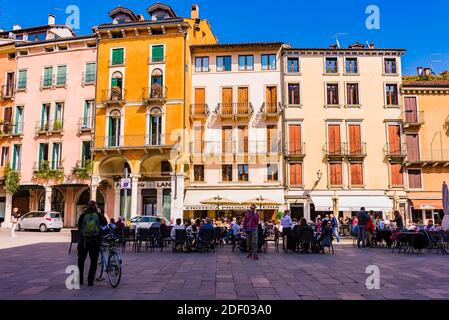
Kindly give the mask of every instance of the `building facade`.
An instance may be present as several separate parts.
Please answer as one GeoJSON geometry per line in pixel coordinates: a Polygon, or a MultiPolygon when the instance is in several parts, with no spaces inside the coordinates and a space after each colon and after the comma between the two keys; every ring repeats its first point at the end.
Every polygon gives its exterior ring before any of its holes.
{"type": "Polygon", "coordinates": [[[308,219],[314,219],[319,215],[338,211],[341,217],[355,215],[361,207],[383,213],[386,218],[391,217],[391,210],[395,207],[405,213],[407,200],[404,187],[403,166],[406,154],[406,150],[402,136],[402,111],[400,95],[401,78],[401,57],[404,50],[377,49],[372,44],[368,47],[357,43],[346,49],[334,47],[323,49],[300,49],[288,48],[283,51],[284,66],[283,93],[285,108],[283,125],[285,141],[284,147],[285,165],[284,169],[286,201],[294,217],[299,218],[304,216],[308,219]]]}
{"type": "Polygon", "coordinates": [[[190,87],[190,45],[212,43],[216,42],[208,22],[199,18],[198,6],[192,6],[190,18],[178,17],[171,7],[158,3],[146,9],[150,17],[148,20],[128,9],[119,7],[109,13],[112,23],[100,25],[94,29],[98,39],[98,69],[93,188],[100,188],[106,195],[106,213],[110,216],[131,218],[140,215],[159,215],[168,219],[182,217],[185,169],[188,165],[185,159],[187,149],[188,115],[185,111],[190,102],[190,91],[185,89],[190,87]]]}
{"type": "Polygon", "coordinates": [[[192,46],[192,79],[191,94],[193,98],[190,108],[190,121],[192,129],[190,135],[190,170],[187,180],[184,208],[186,218],[195,218],[208,216],[214,219],[228,213],[232,215],[247,208],[248,202],[260,199],[259,209],[263,209],[265,220],[271,220],[279,207],[284,205],[284,194],[282,170],[282,126],[281,117],[283,108],[281,79],[282,67],[281,53],[284,46],[280,43],[250,43],[246,44],[224,44],[192,46]]]}
{"type": "Polygon", "coordinates": [[[416,223],[421,222],[425,223],[429,220],[439,221],[443,218],[442,189],[442,183],[449,180],[449,81],[405,81],[402,90],[404,102],[403,117],[405,139],[407,146],[407,155],[405,171],[409,203],[409,217],[416,223]]]}

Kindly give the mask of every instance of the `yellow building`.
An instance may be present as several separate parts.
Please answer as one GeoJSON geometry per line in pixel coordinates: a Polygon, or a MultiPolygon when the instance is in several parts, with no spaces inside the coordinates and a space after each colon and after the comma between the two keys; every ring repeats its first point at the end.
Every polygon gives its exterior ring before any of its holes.
{"type": "Polygon", "coordinates": [[[442,185],[444,181],[449,181],[449,81],[405,81],[402,90],[404,102],[404,114],[403,118],[405,139],[407,144],[407,151],[406,170],[410,214],[416,224],[421,221],[425,223],[429,220],[439,220],[443,216],[442,193],[442,185]]]}
{"type": "Polygon", "coordinates": [[[158,3],[146,9],[151,18],[147,21],[143,16],[123,7],[118,7],[109,13],[113,23],[103,24],[93,29],[98,37],[98,60],[95,139],[94,146],[94,170],[91,195],[99,188],[105,196],[105,213],[111,217],[124,216],[128,218],[142,215],[163,216],[168,219],[182,217],[184,190],[184,175],[189,169],[184,156],[187,151],[187,134],[189,127],[188,107],[191,99],[190,85],[190,45],[217,43],[208,22],[199,18],[199,9],[197,5],[192,6],[190,18],[178,17],[170,6],[158,3]]]}

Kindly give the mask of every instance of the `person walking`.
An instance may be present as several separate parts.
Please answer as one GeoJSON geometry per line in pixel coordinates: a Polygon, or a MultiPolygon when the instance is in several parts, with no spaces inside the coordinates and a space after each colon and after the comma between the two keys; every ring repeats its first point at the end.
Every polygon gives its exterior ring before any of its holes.
{"type": "Polygon", "coordinates": [[[363,206],[357,216],[358,224],[358,233],[357,246],[360,248],[365,248],[366,246],[366,225],[368,221],[368,215],[364,207],[363,206]]]}
{"type": "Polygon", "coordinates": [[[95,201],[89,201],[87,207],[79,218],[78,224],[80,235],[80,239],[78,245],[78,254],[79,282],[80,285],[84,285],[84,264],[88,254],[90,258],[90,266],[88,276],[88,286],[93,286],[97,269],[101,243],[101,229],[108,225],[107,221],[105,217],[98,208],[95,201]]]}
{"type": "Polygon", "coordinates": [[[292,230],[292,225],[293,223],[290,215],[290,211],[286,210],[284,214],[284,216],[281,220],[282,231],[283,239],[283,248],[284,252],[288,252],[289,249],[293,251],[295,251],[294,244],[290,242],[290,249],[289,246],[289,241],[292,242],[292,235],[293,237],[292,230]]]}
{"type": "Polygon", "coordinates": [[[334,215],[335,214],[331,214],[330,216],[330,220],[332,227],[333,233],[335,236],[337,240],[337,243],[340,243],[339,228],[339,223],[337,219],[334,215]]]}
{"type": "Polygon", "coordinates": [[[249,252],[248,259],[259,260],[257,253],[258,247],[258,227],[260,218],[256,211],[256,206],[252,205],[249,211],[245,215],[243,226],[246,234],[247,246],[249,252]]]}
{"type": "Polygon", "coordinates": [[[18,208],[14,208],[11,215],[11,222],[12,226],[10,235],[13,239],[14,238],[17,236],[15,232],[16,232],[17,227],[19,218],[20,218],[19,210],[18,208]]]}

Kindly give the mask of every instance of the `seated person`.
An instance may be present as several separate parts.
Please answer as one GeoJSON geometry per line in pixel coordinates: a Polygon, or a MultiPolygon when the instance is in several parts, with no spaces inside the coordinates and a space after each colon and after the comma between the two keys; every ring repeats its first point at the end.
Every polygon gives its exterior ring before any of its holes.
{"type": "Polygon", "coordinates": [[[204,233],[205,230],[214,230],[214,227],[211,222],[209,218],[206,218],[205,223],[201,225],[201,227],[199,229],[199,235],[200,239],[204,233]]]}
{"type": "Polygon", "coordinates": [[[117,227],[121,228],[125,228],[125,223],[123,222],[123,218],[121,217],[119,217],[117,222],[116,225],[117,227]]]}
{"type": "Polygon", "coordinates": [[[162,219],[160,227],[161,234],[163,239],[165,240],[167,239],[171,239],[170,230],[168,226],[167,225],[167,221],[164,219],[162,219]]]}
{"type": "Polygon", "coordinates": [[[428,231],[433,231],[435,229],[434,226],[433,220],[428,220],[427,226],[424,228],[428,231]]]}
{"type": "Polygon", "coordinates": [[[178,218],[175,225],[171,230],[171,236],[172,240],[175,240],[176,238],[176,231],[179,230],[186,230],[184,226],[182,224],[182,219],[178,218]]]}
{"type": "Polygon", "coordinates": [[[161,226],[161,218],[157,217],[159,218],[156,218],[156,220],[151,226],[151,228],[160,228],[161,226]]]}

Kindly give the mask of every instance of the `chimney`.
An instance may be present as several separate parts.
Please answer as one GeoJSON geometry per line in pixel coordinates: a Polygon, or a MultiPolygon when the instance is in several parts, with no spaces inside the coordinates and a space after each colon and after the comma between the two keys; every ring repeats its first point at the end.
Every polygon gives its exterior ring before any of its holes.
{"type": "Polygon", "coordinates": [[[417,73],[419,77],[422,77],[423,75],[424,68],[422,67],[418,67],[417,69],[417,73]]]}
{"type": "Polygon", "coordinates": [[[22,29],[20,25],[16,24],[14,25],[13,26],[13,31],[20,30],[22,29]]]}
{"type": "Polygon", "coordinates": [[[49,14],[48,17],[48,25],[55,25],[55,15],[51,14],[49,14]]]}
{"type": "Polygon", "coordinates": [[[195,19],[195,20],[199,19],[199,6],[195,4],[193,6],[192,4],[191,11],[191,19],[195,19]]]}
{"type": "Polygon", "coordinates": [[[431,68],[424,68],[424,75],[425,77],[429,77],[431,74],[431,68]]]}
{"type": "Polygon", "coordinates": [[[375,49],[375,44],[373,43],[369,43],[369,44],[368,48],[371,49],[375,49]]]}

